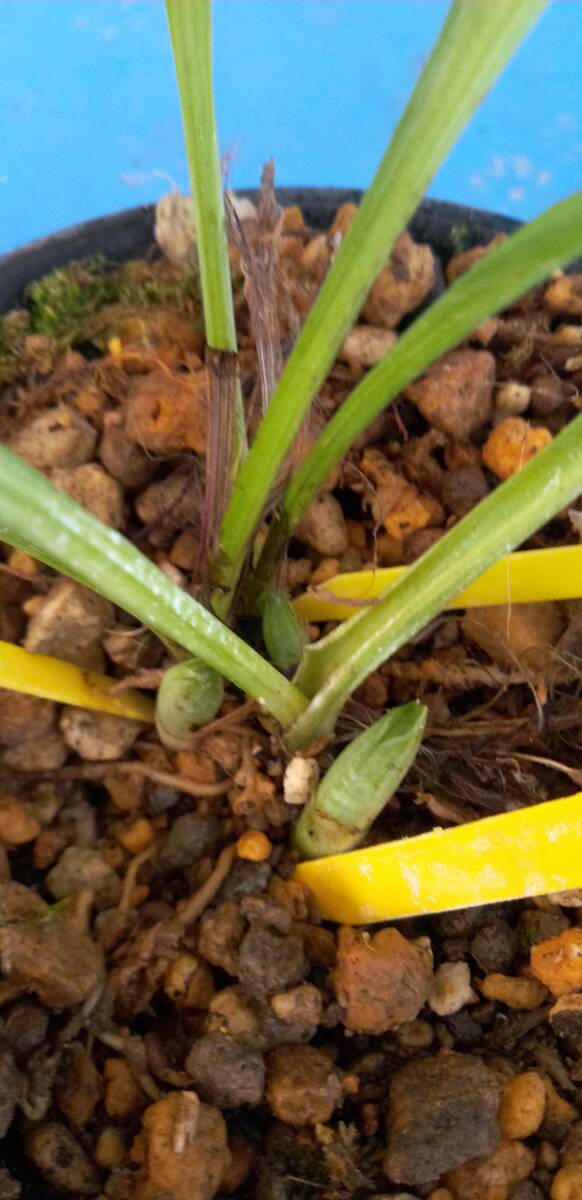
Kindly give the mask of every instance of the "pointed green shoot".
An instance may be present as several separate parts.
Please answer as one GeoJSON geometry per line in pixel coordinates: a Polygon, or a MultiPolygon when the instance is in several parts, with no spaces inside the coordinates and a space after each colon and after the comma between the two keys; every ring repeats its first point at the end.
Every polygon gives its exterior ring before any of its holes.
{"type": "Polygon", "coordinates": [[[372,608],[362,610],[320,641],[308,647],[294,681],[304,694],[313,698],[308,709],[298,719],[286,739],[291,750],[303,746],[333,727],[339,711],[354,689],[374,670],[447,606],[449,602],[496,561],[516,548],[582,492],[582,415],[578,416],[537,456],[493,492],[430,548],[372,608]]]}
{"type": "Polygon", "coordinates": [[[223,678],[214,670],[199,659],[190,659],[174,665],[165,672],[156,696],[156,728],[162,744],[174,750],[187,749],[190,735],[194,729],[213,720],[219,711],[224,695],[223,678]]]}
{"type": "Polygon", "coordinates": [[[350,742],[333,763],[322,780],[314,796],[305,807],[296,825],[294,835],[295,846],[303,858],[318,858],[351,850],[359,844],[406,774],[414,760],[424,732],[427,710],[417,700],[390,711],[350,742]]]}
{"type": "Polygon", "coordinates": [[[284,543],[332,469],[341,459],[358,436],[394,398],[440,356],[457,345],[484,320],[507,306],[558,268],[570,263],[582,248],[582,191],[553,206],[515,233],[456,280],[450,288],[408,328],[385,358],[369,372],[337,411],[295,474],[284,496],[281,517],[273,522],[270,547],[263,552],[269,557],[273,543],[284,543]]]}
{"type": "Polygon", "coordinates": [[[153,563],[138,551],[121,535],[100,522],[41,474],[0,444],[0,540],[26,550],[38,559],[104,596],[164,638],[169,639],[206,663],[262,703],[284,726],[300,714],[307,702],[300,692],[259,655],[172,581],[153,563]]]}
{"type": "Polygon", "coordinates": [[[269,659],[279,670],[287,672],[298,666],[303,651],[308,642],[308,635],[305,625],[298,617],[289,598],[279,592],[270,592],[265,599],[262,610],[262,628],[263,638],[269,659]]]}
{"type": "Polygon", "coordinates": [[[547,0],[488,0],[484,3],[467,0],[453,0],[440,36],[416,86],[373,181],[338,252],[289,359],[250,452],[240,469],[219,537],[221,560],[216,582],[230,592],[234,589],[251,539],[270,492],[304,418],[342,343],[395,241],[416,208],[434,174],[466,124],[547,0]]]}

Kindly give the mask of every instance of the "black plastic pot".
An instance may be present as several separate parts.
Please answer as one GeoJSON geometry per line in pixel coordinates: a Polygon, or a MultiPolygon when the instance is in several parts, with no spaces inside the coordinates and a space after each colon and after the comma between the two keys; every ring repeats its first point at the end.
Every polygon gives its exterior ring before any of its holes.
{"type": "MultiPolygon", "coordinates": [[[[142,206],[67,228],[46,238],[40,239],[0,258],[0,313],[19,305],[28,283],[71,261],[102,254],[110,260],[120,262],[146,255],[154,243],[154,206],[142,206]]],[[[512,232],[520,223],[510,218],[438,200],[424,200],[410,224],[410,231],[417,240],[430,243],[437,254],[446,259],[459,250],[487,241],[498,232],[512,232]]],[[[315,229],[323,229],[328,226],[338,206],[345,201],[360,201],[361,191],[346,189],[283,188],[278,190],[279,201],[286,206],[297,204],[301,207],[307,222],[315,229]]],[[[248,190],[245,194],[252,197],[257,193],[248,190]]]]}
{"type": "MultiPolygon", "coordinates": [[[[110,260],[120,262],[147,255],[154,245],[154,206],[135,208],[77,225],[31,243],[0,259],[0,313],[22,304],[27,284],[72,261],[101,254],[110,260]]],[[[509,218],[442,201],[426,200],[420,206],[409,227],[416,240],[429,243],[439,258],[446,261],[453,253],[490,240],[496,233],[513,231],[520,223],[509,218]]],[[[361,191],[346,189],[278,188],[278,198],[284,206],[299,204],[307,222],[315,229],[324,229],[329,225],[338,206],[345,201],[360,201],[361,191]]],[[[6,1163],[23,1184],[22,1200],[52,1200],[51,1193],[41,1184],[30,1179],[31,1172],[22,1169],[22,1159],[14,1138],[10,1134],[5,1143],[6,1163]]],[[[244,193],[252,198],[257,194],[249,190],[244,193]]]]}

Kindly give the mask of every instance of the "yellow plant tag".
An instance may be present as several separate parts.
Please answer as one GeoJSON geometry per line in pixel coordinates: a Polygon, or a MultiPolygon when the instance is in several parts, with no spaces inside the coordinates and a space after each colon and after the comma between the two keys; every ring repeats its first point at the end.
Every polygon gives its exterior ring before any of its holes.
{"type": "MultiPolygon", "coordinates": [[[[500,560],[451,602],[450,608],[568,599],[582,597],[582,545],[540,550],[519,551],[500,560]]],[[[334,576],[318,591],[304,593],[293,601],[299,618],[309,621],[343,621],[351,616],[367,603],[372,603],[383,590],[394,584],[408,568],[396,567],[350,573],[334,576]]]]}
{"type": "Polygon", "coordinates": [[[90,671],[53,657],[29,652],[11,643],[0,642],[0,686],[9,689],[57,701],[63,703],[96,710],[149,723],[154,721],[155,707],[153,701],[134,688],[114,695],[113,690],[119,681],[96,672],[90,671]]]}
{"type": "Polygon", "coordinates": [[[582,792],[562,798],[447,829],[438,828],[426,834],[303,863],[296,868],[295,879],[310,888],[324,919],[347,924],[365,924],[517,899],[582,887],[582,792]]]}

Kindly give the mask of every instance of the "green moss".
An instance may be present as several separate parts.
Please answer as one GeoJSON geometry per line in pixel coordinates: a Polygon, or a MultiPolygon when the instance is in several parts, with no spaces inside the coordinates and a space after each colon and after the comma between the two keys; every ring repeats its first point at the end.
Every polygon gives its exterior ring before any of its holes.
{"type": "Polygon", "coordinates": [[[12,382],[19,374],[25,339],[30,330],[30,321],[29,314],[22,310],[18,310],[0,317],[0,385],[12,382]]]}
{"type": "Polygon", "coordinates": [[[66,344],[92,339],[91,325],[94,318],[105,306],[116,304],[130,311],[142,310],[155,306],[173,309],[185,315],[193,315],[199,307],[199,289],[197,276],[192,272],[180,276],[166,275],[145,263],[133,262],[119,266],[111,266],[101,255],[59,269],[30,285],[26,296],[30,311],[31,328],[34,333],[41,334],[66,344]]]}
{"type": "Polygon", "coordinates": [[[80,263],[75,263],[55,271],[30,285],[25,294],[30,307],[32,332],[57,339],[65,336],[80,325],[104,304],[108,302],[111,284],[110,279],[104,272],[104,261],[100,256],[80,263]]]}

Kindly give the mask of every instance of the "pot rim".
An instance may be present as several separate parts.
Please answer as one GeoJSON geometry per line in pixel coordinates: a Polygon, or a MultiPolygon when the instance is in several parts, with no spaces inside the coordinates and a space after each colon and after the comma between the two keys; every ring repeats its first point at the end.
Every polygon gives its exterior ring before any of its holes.
{"type": "MultiPolygon", "coordinates": [[[[20,305],[27,284],[70,262],[100,253],[112,261],[121,262],[146,255],[154,243],[155,204],[127,209],[70,226],[24,245],[0,257],[0,314],[20,305]]],[[[499,233],[509,233],[519,227],[520,222],[510,217],[452,202],[429,198],[422,201],[408,226],[415,240],[429,242],[438,255],[449,257],[457,251],[485,241],[499,233]]],[[[363,193],[361,189],[304,187],[277,187],[277,197],[284,206],[300,205],[308,223],[316,229],[324,228],[341,203],[361,201],[363,193]]],[[[255,199],[258,194],[257,189],[240,189],[237,194],[255,199]]]]}

